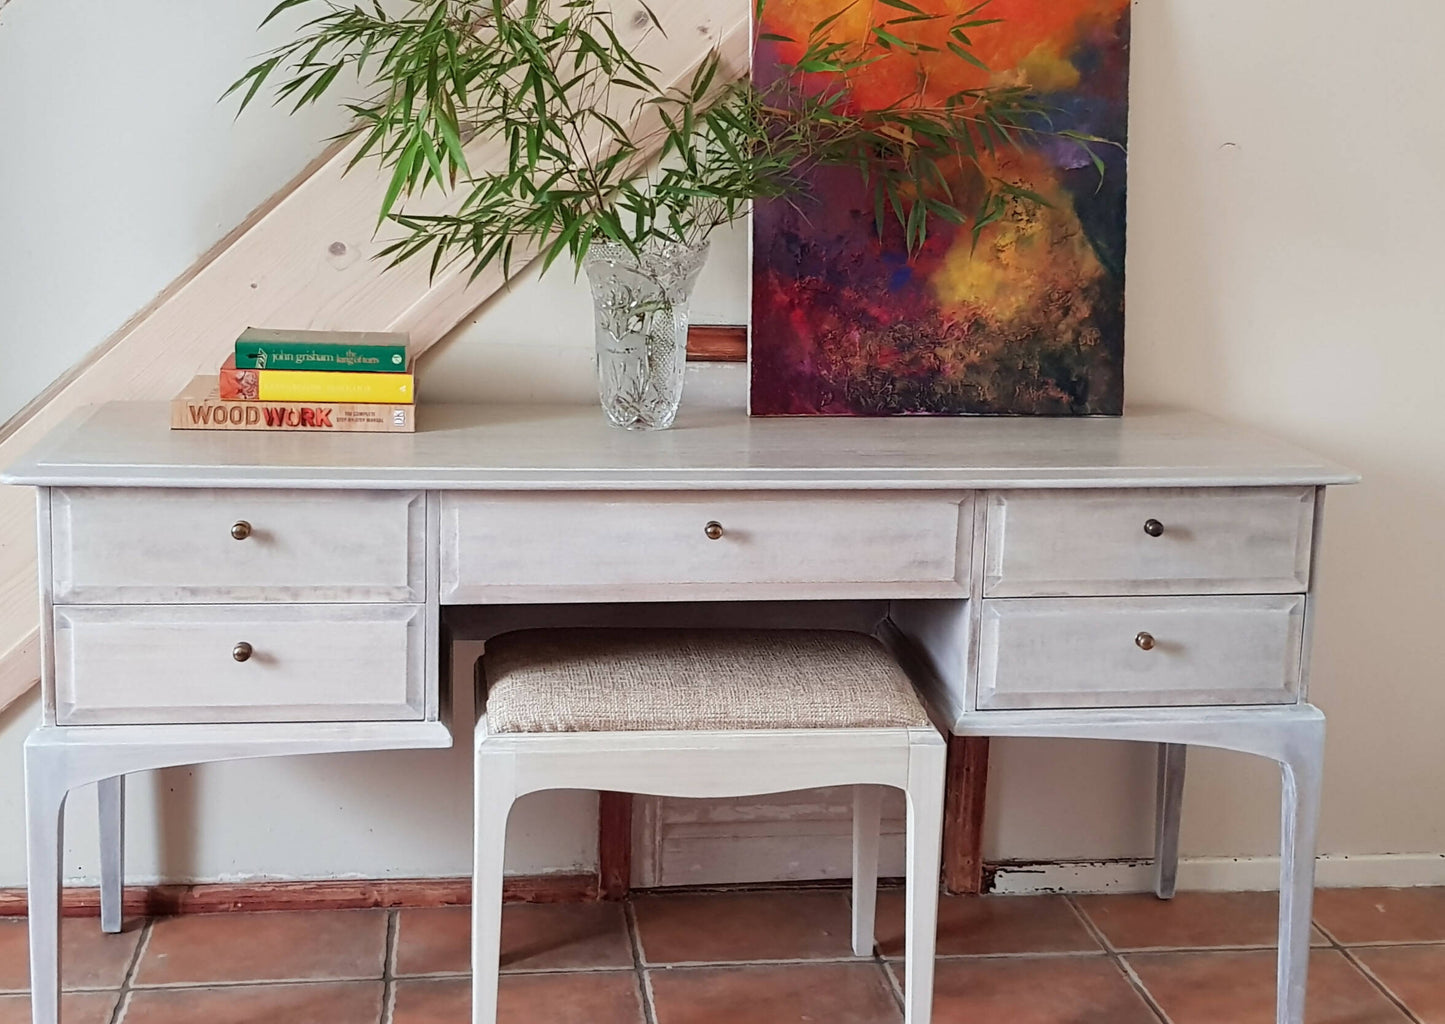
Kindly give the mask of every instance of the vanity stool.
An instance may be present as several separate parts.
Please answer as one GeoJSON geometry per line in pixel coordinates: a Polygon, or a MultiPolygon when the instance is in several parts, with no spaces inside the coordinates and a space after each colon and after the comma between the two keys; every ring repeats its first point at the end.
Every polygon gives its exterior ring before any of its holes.
{"type": "Polygon", "coordinates": [[[903,790],[907,798],[905,1024],[928,1024],[931,1010],[946,749],[906,675],[877,640],[862,634],[828,631],[539,629],[508,633],[488,641],[478,677],[473,915],[474,1024],[493,1024],[496,1019],[505,834],[510,806],[524,794],[549,789],[595,789],[677,797],[735,797],[840,785],[855,785],[852,948],[861,957],[873,952],[881,790],[885,785],[903,790]]]}

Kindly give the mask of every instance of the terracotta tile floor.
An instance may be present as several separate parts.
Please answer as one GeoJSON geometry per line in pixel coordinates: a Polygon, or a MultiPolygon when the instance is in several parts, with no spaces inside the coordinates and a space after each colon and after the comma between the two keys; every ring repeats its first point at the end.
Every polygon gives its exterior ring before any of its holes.
{"type": "MultiPolygon", "coordinates": [[[[820,889],[638,896],[626,904],[512,906],[504,916],[500,1020],[514,1024],[900,1024],[902,900],[898,890],[880,894],[877,956],[857,959],[849,951],[849,907],[844,890],[820,889]]],[[[469,1018],[469,926],[465,908],[232,914],[136,922],[121,936],[102,936],[94,919],[67,920],[64,932],[64,1024],[464,1024],[469,1018]]],[[[1183,894],[1170,904],[1145,896],[946,898],[940,912],[935,1019],[940,1024],[1272,1024],[1274,897],[1269,894],[1183,894]]],[[[1445,1024],[1445,889],[1320,892],[1307,1024],[1445,1024]]],[[[29,1024],[24,921],[0,919],[0,1024],[29,1024]]]]}

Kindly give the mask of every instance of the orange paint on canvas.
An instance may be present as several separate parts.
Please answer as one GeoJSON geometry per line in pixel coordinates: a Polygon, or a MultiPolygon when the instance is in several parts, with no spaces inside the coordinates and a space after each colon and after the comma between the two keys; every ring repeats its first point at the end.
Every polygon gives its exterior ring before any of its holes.
{"type": "MultiPolygon", "coordinates": [[[[815,197],[800,213],[781,204],[759,203],[754,220],[753,411],[766,414],[1011,413],[1054,414],[1118,413],[1122,406],[1124,204],[1129,0],[994,0],[968,19],[998,21],[965,29],[984,70],[946,53],[916,55],[879,46],[869,29],[908,13],[890,4],[864,0],[847,9],[828,34],[883,56],[854,81],[853,99],[859,109],[880,109],[924,87],[919,102],[934,106],[959,90],[1018,85],[1036,94],[1049,112],[1049,127],[1115,140],[1119,148],[1104,148],[1107,175],[1101,180],[1088,152],[1058,133],[1030,132],[1018,146],[943,170],[960,210],[972,212],[996,180],[1043,195],[1048,205],[1010,199],[1003,217],[978,232],[936,221],[922,250],[909,257],[896,223],[876,235],[870,195],[856,174],[835,168],[810,172],[815,197]]],[[[839,0],[768,0],[760,30],[799,39],[840,8],[839,0]]],[[[899,37],[945,49],[950,20],[888,26],[899,37]]],[[[970,9],[977,0],[908,0],[927,12],[954,15],[970,9]]],[[[765,41],[758,59],[787,59],[797,48],[765,41]]]]}

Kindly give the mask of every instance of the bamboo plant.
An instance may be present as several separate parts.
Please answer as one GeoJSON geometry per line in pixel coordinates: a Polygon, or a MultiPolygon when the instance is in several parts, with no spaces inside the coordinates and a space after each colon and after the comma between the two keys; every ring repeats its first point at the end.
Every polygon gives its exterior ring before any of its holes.
{"type": "MultiPolygon", "coordinates": [[[[702,243],[715,228],[741,217],[755,198],[805,203],[808,171],[826,165],[854,166],[871,187],[879,235],[896,218],[911,254],[925,243],[932,217],[971,227],[975,235],[1004,215],[1009,200],[1043,204],[1044,198],[990,174],[990,157],[999,147],[1027,145],[1041,135],[1065,135],[1089,152],[1102,175],[1098,138],[1050,130],[1048,112],[1027,88],[1000,85],[962,91],[939,102],[925,100],[925,81],[883,109],[861,109],[854,86],[869,65],[897,51],[982,66],[970,36],[993,23],[986,0],[958,14],[929,13],[909,0],[859,0],[879,10],[863,40],[839,41],[829,35],[847,7],[818,22],[803,40],[770,37],[797,55],[766,82],[727,75],[722,56],[713,50],[680,87],[659,81],[660,70],[644,61],[605,0],[405,0],[399,13],[323,0],[281,0],[263,24],[297,8],[307,16],[296,37],[267,54],[231,87],[245,108],[269,86],[276,100],[298,109],[358,80],[367,97],[346,102],[355,120],[344,134],[362,139],[351,162],[377,158],[390,173],[378,220],[400,231],[381,254],[395,262],[427,256],[432,270],[461,259],[473,276],[497,264],[510,277],[522,253],[539,253],[546,269],[565,254],[580,269],[592,243],[608,239],[637,254],[656,242],[702,243]],[[963,164],[977,174],[982,201],[961,209],[941,168],[963,164]],[[406,200],[431,187],[448,192],[445,214],[408,213],[406,200]],[[506,160],[469,157],[474,139],[501,146],[506,160]],[[946,22],[946,51],[917,40],[920,26],[936,39],[939,22],[946,22]]],[[[664,27],[645,5],[642,39],[664,27]]]]}

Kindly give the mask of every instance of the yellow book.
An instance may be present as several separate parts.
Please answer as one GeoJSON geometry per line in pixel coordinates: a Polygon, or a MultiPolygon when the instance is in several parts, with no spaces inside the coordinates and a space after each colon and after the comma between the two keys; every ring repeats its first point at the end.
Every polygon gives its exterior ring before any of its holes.
{"type": "Polygon", "coordinates": [[[219,379],[219,399],[227,401],[324,402],[410,404],[415,402],[413,366],[409,365],[404,373],[354,373],[313,370],[289,370],[236,368],[233,354],[221,368],[219,379]]]}

